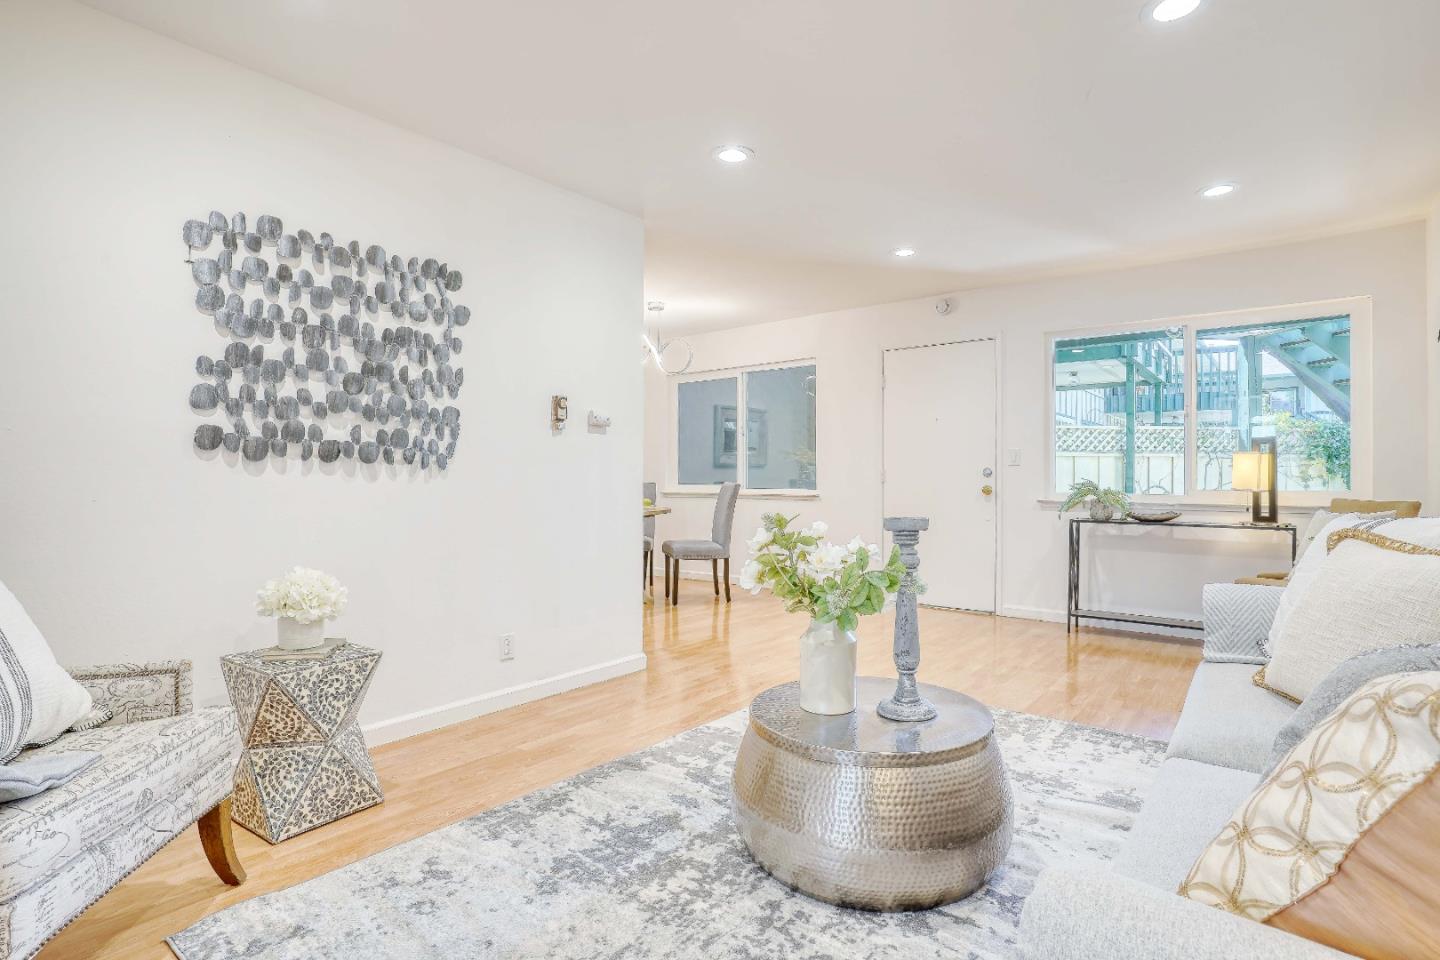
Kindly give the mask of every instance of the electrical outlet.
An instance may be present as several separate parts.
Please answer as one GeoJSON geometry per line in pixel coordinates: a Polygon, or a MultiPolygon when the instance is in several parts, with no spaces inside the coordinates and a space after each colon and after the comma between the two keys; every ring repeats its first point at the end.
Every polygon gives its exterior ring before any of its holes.
{"type": "Polygon", "coordinates": [[[513,660],[515,656],[515,638],[513,634],[507,634],[500,637],[498,643],[498,648],[499,660],[504,661],[513,660]]]}

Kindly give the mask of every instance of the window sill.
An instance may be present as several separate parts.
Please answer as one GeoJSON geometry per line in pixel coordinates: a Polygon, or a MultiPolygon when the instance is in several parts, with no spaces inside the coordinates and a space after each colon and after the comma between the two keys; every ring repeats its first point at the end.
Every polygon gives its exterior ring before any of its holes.
{"type": "MultiPolygon", "coordinates": [[[[738,494],[739,499],[772,500],[820,500],[820,492],[811,490],[748,490],[742,487],[738,494]]],[[[687,489],[668,489],[661,491],[660,496],[682,498],[713,498],[718,494],[718,489],[707,490],[687,489]]]]}
{"type": "MultiPolygon", "coordinates": [[[[1200,510],[1219,512],[1248,513],[1252,510],[1249,502],[1240,503],[1202,498],[1173,497],[1148,499],[1131,498],[1133,506],[1151,509],[1200,510]]],[[[1328,506],[1331,496],[1312,502],[1305,500],[1287,500],[1283,494],[1277,512],[1295,514],[1311,514],[1328,506]]],[[[1035,502],[1041,506],[1056,509],[1066,500],[1063,496],[1037,498],[1035,502]]],[[[1072,512],[1082,511],[1086,508],[1082,505],[1076,507],[1072,512]]]]}

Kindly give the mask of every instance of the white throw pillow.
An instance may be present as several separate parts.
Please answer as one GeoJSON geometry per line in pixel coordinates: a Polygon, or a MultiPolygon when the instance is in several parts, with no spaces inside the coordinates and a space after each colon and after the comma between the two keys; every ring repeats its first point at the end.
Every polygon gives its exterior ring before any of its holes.
{"type": "Polygon", "coordinates": [[[92,709],[91,694],[59,666],[47,643],[20,603],[4,584],[0,582],[0,763],[7,763],[26,746],[44,744],[56,739],[92,709]]]}
{"type": "Polygon", "coordinates": [[[1263,685],[1301,701],[1337,666],[1350,658],[1379,649],[1440,643],[1440,549],[1419,546],[1375,532],[1352,529],[1334,534],[1340,538],[1309,582],[1283,628],[1284,632],[1264,672],[1263,685]]]}
{"type": "MultiPolygon", "coordinates": [[[[1322,514],[1331,518],[1316,532],[1312,527],[1305,532],[1318,546],[1300,554],[1282,593],[1277,610],[1271,623],[1264,653],[1273,658],[1282,640],[1285,625],[1292,611],[1326,557],[1325,543],[1329,536],[1337,530],[1356,526],[1370,529],[1395,522],[1393,512],[1372,515],[1355,513],[1336,515],[1322,510],[1314,519],[1319,520],[1322,514]]],[[[1393,535],[1386,526],[1385,535],[1393,535]]]]}
{"type": "Polygon", "coordinates": [[[1297,555],[1302,558],[1312,548],[1327,525],[1340,515],[1324,509],[1317,511],[1312,517],[1301,536],[1297,555]]]}

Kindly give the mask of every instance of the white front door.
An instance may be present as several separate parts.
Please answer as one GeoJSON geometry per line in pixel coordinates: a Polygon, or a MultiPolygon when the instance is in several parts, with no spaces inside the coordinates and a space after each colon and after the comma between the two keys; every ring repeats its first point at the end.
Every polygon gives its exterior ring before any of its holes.
{"type": "Polygon", "coordinates": [[[921,561],[918,575],[928,588],[919,600],[926,605],[987,612],[995,612],[997,466],[996,345],[992,339],[888,350],[883,353],[883,503],[885,516],[925,516],[931,521],[917,544],[921,561]]]}

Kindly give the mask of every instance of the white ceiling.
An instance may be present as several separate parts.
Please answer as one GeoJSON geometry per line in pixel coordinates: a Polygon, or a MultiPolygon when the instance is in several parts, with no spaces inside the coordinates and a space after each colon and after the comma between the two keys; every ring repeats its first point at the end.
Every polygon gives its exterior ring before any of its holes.
{"type": "Polygon", "coordinates": [[[643,216],[647,233],[646,297],[665,300],[670,331],[723,327],[931,294],[1048,273],[1172,258],[1416,217],[1440,187],[1440,3],[1434,0],[1208,0],[1189,18],[1163,27],[1141,17],[1143,0],[522,0],[89,0],[90,5],[355,108],[643,216]],[[713,147],[730,141],[753,147],[754,161],[731,168],[711,158],[713,147]],[[1222,179],[1241,183],[1229,198],[1202,201],[1196,190],[1222,179]],[[901,262],[888,252],[903,243],[919,254],[901,262]]]}

